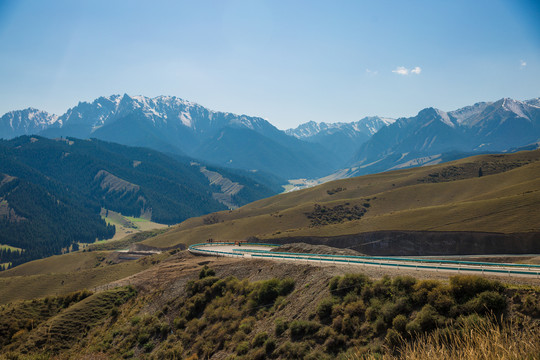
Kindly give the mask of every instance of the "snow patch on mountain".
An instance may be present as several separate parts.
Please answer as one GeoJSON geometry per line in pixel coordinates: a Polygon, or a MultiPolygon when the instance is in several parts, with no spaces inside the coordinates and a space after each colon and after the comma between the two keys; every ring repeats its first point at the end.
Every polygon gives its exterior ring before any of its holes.
{"type": "Polygon", "coordinates": [[[503,101],[502,108],[506,110],[514,113],[519,117],[527,119],[529,119],[529,118],[524,112],[524,108],[526,105],[522,102],[507,98],[504,98],[503,101]]]}
{"type": "Polygon", "coordinates": [[[297,137],[299,139],[307,139],[320,134],[323,135],[331,135],[340,132],[346,133],[350,136],[354,137],[356,133],[370,136],[374,134],[383,127],[395,122],[395,119],[387,118],[383,118],[376,116],[371,117],[366,117],[355,122],[347,123],[340,122],[332,123],[310,121],[304,124],[300,124],[297,128],[293,128],[285,130],[288,135],[297,137]]]}
{"type": "Polygon", "coordinates": [[[486,107],[492,104],[491,102],[479,102],[471,106],[467,106],[454,111],[448,112],[448,115],[455,119],[456,123],[459,125],[463,125],[470,126],[472,121],[486,109],[486,107]]]}
{"type": "Polygon", "coordinates": [[[52,126],[61,126],[62,122],[57,115],[33,108],[27,108],[27,109],[8,112],[0,118],[0,137],[6,137],[6,133],[12,137],[29,134],[34,134],[52,126]]]}
{"type": "Polygon", "coordinates": [[[445,112],[441,110],[437,109],[435,109],[436,112],[442,120],[442,122],[449,126],[453,128],[455,127],[455,125],[451,120],[448,114],[445,112]]]}
{"type": "Polygon", "coordinates": [[[540,97],[536,98],[535,98],[528,100],[524,101],[527,105],[538,108],[540,108],[540,97]]]}

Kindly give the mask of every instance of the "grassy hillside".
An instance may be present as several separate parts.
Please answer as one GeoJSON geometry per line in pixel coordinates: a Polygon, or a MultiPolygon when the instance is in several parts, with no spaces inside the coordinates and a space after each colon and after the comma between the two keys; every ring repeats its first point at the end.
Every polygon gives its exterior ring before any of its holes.
{"type": "Polygon", "coordinates": [[[2,273],[0,279],[0,305],[19,300],[27,300],[46,296],[66,294],[84,289],[92,289],[141,272],[160,262],[167,254],[143,258],[139,260],[115,264],[108,260],[108,252],[93,252],[89,253],[77,252],[38,260],[24,264],[2,273]]]}
{"type": "MultiPolygon", "coordinates": [[[[210,267],[200,265],[174,272],[174,276],[159,279],[143,277],[129,287],[120,287],[94,293],[85,291],[14,303],[0,306],[0,359],[12,359],[24,354],[29,357],[73,359],[87,358],[188,359],[352,359],[370,356],[390,355],[415,344],[425,336],[449,336],[450,348],[462,338],[461,333],[471,334],[472,339],[482,339],[475,331],[481,326],[497,333],[512,334],[505,343],[517,357],[535,359],[538,352],[540,291],[532,287],[510,287],[496,281],[472,276],[455,276],[446,281],[416,279],[410,276],[371,278],[363,274],[346,273],[343,268],[288,264],[277,266],[270,262],[221,260],[210,267]],[[490,314],[513,320],[497,323],[490,314]]],[[[492,358],[499,358],[506,350],[500,348],[491,350],[492,358]]],[[[164,271],[171,263],[158,265],[164,271]]]]}
{"type": "Polygon", "coordinates": [[[102,209],[101,216],[107,223],[115,226],[116,230],[114,237],[108,240],[98,241],[98,243],[105,242],[113,240],[114,241],[122,239],[132,234],[144,231],[148,231],[154,229],[160,229],[167,228],[168,225],[156,223],[149,220],[148,219],[125,216],[117,212],[110,210],[102,209]]]}
{"type": "Polygon", "coordinates": [[[264,239],[281,238],[285,236],[330,236],[354,234],[383,230],[500,232],[500,233],[540,232],[540,214],[537,210],[540,199],[540,150],[506,155],[483,155],[427,167],[395,171],[329,182],[316,187],[279,195],[252,203],[233,211],[215,213],[211,216],[188,219],[172,230],[162,235],[145,241],[148,245],[169,246],[179,243],[193,244],[211,238],[222,240],[236,240],[254,236],[264,239]]]}

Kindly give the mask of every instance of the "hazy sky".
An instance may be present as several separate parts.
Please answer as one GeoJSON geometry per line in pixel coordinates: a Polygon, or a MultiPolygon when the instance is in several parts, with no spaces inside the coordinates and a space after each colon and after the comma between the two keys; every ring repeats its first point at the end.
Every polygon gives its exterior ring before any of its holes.
{"type": "Polygon", "coordinates": [[[149,96],[172,95],[198,103],[211,109],[264,117],[280,128],[290,128],[307,121],[348,122],[370,115],[398,117],[414,115],[424,107],[433,106],[448,111],[480,101],[493,101],[506,96],[522,100],[540,96],[540,6],[533,1],[508,0],[342,1],[286,0],[250,1],[114,1],[48,1],[0,1],[0,115],[11,110],[33,107],[60,114],[79,102],[117,93],[149,96]]]}

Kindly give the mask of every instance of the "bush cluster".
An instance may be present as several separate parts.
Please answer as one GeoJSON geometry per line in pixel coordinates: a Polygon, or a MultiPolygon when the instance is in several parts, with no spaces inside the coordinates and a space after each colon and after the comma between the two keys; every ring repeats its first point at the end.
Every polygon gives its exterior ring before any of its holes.
{"type": "Polygon", "coordinates": [[[312,227],[340,223],[346,221],[359,220],[367,211],[366,206],[361,206],[355,205],[351,207],[344,205],[337,205],[333,207],[328,207],[324,205],[315,204],[312,212],[306,214],[307,218],[310,219],[311,225],[312,227]]]}
{"type": "Polygon", "coordinates": [[[327,341],[326,351],[335,352],[345,347],[356,346],[360,348],[368,343],[373,344],[381,343],[391,347],[397,346],[402,340],[414,337],[418,334],[429,332],[440,327],[450,327],[472,314],[503,314],[507,306],[507,300],[504,294],[504,287],[501,283],[474,276],[456,276],[451,278],[449,285],[439,281],[427,280],[419,281],[412,277],[402,276],[393,278],[385,277],[375,282],[362,274],[348,274],[332,278],[329,283],[330,296],[319,303],[315,314],[320,323],[329,329],[324,331],[337,334],[332,337],[333,344],[327,341]],[[337,336],[342,336],[341,344],[335,345],[337,336]]]}

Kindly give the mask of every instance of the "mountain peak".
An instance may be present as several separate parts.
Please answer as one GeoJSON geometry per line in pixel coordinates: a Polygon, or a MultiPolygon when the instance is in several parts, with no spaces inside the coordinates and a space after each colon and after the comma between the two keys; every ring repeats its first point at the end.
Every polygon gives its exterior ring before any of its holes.
{"type": "Polygon", "coordinates": [[[0,117],[0,137],[4,137],[4,134],[12,134],[12,137],[29,134],[35,134],[49,127],[56,126],[61,126],[62,123],[58,116],[35,108],[30,107],[22,110],[11,111],[0,117]]]}
{"type": "Polygon", "coordinates": [[[440,121],[446,125],[454,128],[456,125],[445,111],[433,107],[429,107],[420,111],[417,116],[416,119],[426,122],[429,122],[433,120],[437,120],[440,121]]]}

